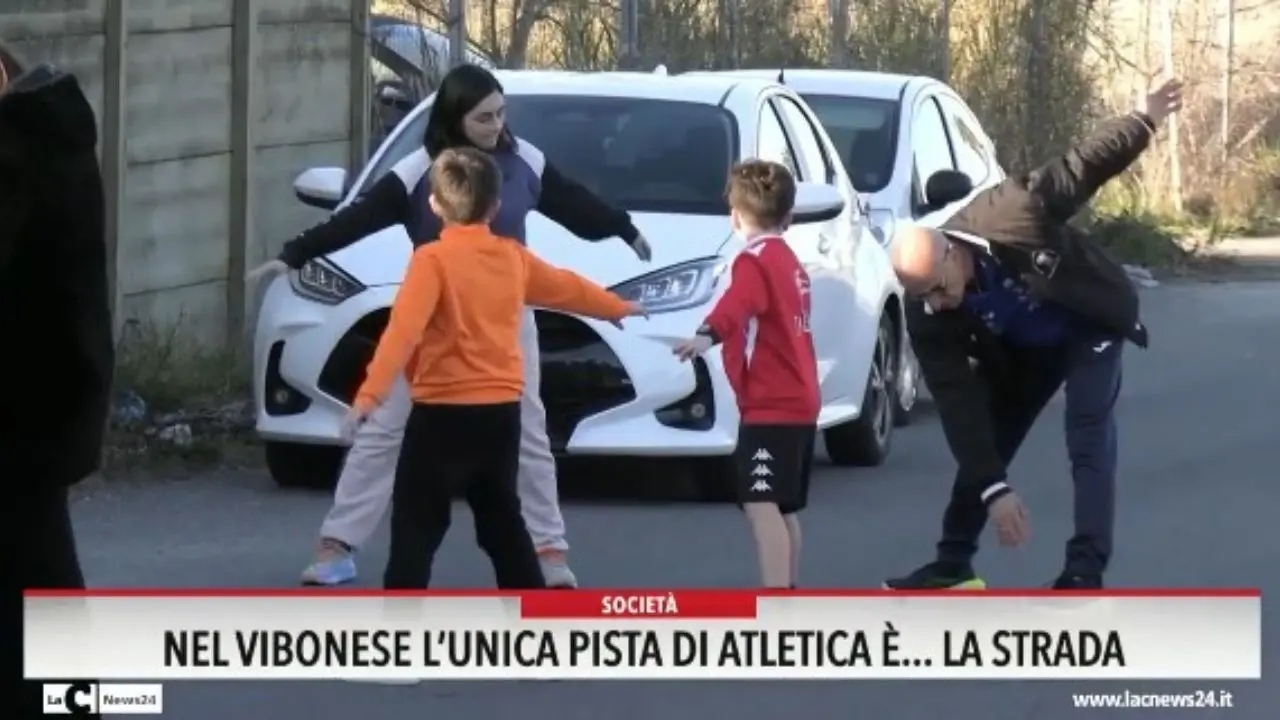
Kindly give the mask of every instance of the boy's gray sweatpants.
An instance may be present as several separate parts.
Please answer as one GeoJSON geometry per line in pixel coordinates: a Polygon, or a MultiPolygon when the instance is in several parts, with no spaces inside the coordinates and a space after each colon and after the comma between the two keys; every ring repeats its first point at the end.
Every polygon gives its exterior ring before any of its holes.
{"type": "MultiPolygon", "coordinates": [[[[405,425],[412,404],[406,382],[401,379],[385,402],[373,412],[357,432],[337,484],[333,505],[322,525],[320,536],[337,540],[353,547],[363,546],[381,522],[391,498],[395,472],[405,425]]],[[[524,519],[537,549],[567,550],[564,521],[559,506],[555,464],[546,433],[545,409],[540,398],[540,369],[536,327],[532,310],[526,310],[520,338],[524,365],[525,387],[521,403],[521,432],[518,486],[524,519]]]]}

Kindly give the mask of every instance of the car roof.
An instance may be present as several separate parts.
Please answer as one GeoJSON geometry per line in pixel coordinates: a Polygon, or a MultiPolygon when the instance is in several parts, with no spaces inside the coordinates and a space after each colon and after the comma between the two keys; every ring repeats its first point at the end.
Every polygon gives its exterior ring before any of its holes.
{"type": "Polygon", "coordinates": [[[613,97],[639,97],[660,100],[679,101],[719,105],[729,93],[737,87],[745,85],[757,86],[761,89],[777,84],[769,79],[746,78],[712,75],[667,75],[662,73],[622,72],[583,72],[519,70],[515,71],[499,71],[495,73],[508,95],[587,95],[613,97]]]}
{"type": "MultiPolygon", "coordinates": [[[[450,54],[450,40],[448,36],[432,29],[385,16],[374,16],[370,35],[400,57],[421,70],[433,70],[442,75],[447,66],[450,54]]],[[[490,69],[495,67],[493,61],[474,47],[468,46],[466,50],[467,62],[490,69]]]]}
{"type": "Polygon", "coordinates": [[[896,101],[900,98],[906,85],[914,81],[939,82],[926,76],[846,70],[771,68],[765,69],[732,70],[697,74],[703,76],[714,75],[743,78],[766,78],[777,83],[781,72],[784,84],[799,92],[819,93],[846,96],[853,96],[896,101]]]}

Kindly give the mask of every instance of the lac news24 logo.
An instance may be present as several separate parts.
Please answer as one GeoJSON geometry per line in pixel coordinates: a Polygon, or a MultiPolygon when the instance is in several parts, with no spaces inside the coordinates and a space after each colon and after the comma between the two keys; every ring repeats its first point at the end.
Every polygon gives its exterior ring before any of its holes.
{"type": "Polygon", "coordinates": [[[114,714],[142,715],[147,714],[161,714],[163,710],[162,686],[158,684],[103,684],[81,682],[66,684],[43,684],[43,714],[50,715],[86,716],[114,714]]]}

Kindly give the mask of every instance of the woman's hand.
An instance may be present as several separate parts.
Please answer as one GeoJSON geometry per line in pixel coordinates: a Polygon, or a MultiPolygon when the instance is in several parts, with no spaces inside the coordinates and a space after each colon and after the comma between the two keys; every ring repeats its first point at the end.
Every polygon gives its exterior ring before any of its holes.
{"type": "Polygon", "coordinates": [[[287,272],[290,269],[286,263],[278,259],[273,259],[250,271],[246,275],[246,281],[252,283],[256,283],[267,277],[287,272]]]}
{"type": "Polygon", "coordinates": [[[358,432],[367,419],[367,413],[353,406],[348,412],[343,421],[340,432],[343,440],[348,443],[353,443],[358,432]]]}
{"type": "Polygon", "coordinates": [[[635,239],[630,245],[633,250],[639,259],[645,262],[650,262],[652,255],[652,251],[649,244],[642,234],[638,234],[635,239]]]}
{"type": "MultiPolygon", "coordinates": [[[[648,318],[649,314],[647,310],[641,303],[635,302],[628,302],[629,309],[626,317],[639,317],[648,318]]],[[[623,325],[621,319],[609,321],[617,328],[623,330],[623,325]]]]}

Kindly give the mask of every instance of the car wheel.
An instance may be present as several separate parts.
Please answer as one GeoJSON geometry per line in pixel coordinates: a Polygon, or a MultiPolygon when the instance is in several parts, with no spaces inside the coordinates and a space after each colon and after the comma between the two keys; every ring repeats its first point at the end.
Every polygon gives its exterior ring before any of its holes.
{"type": "Polygon", "coordinates": [[[345,452],[345,447],[279,442],[265,442],[265,452],[267,468],[276,484],[283,488],[302,488],[322,490],[332,490],[336,485],[345,452]]]}
{"type": "Polygon", "coordinates": [[[893,380],[895,346],[892,322],[886,316],[880,321],[860,417],[855,420],[824,430],[824,439],[831,461],[838,465],[865,466],[878,466],[884,462],[890,451],[898,401],[893,380]]]}
{"type": "Polygon", "coordinates": [[[903,352],[895,346],[892,356],[897,367],[893,377],[893,385],[896,399],[894,421],[895,426],[902,427],[909,425],[913,419],[913,410],[918,400],[921,378],[917,360],[911,351],[903,352]]]}

